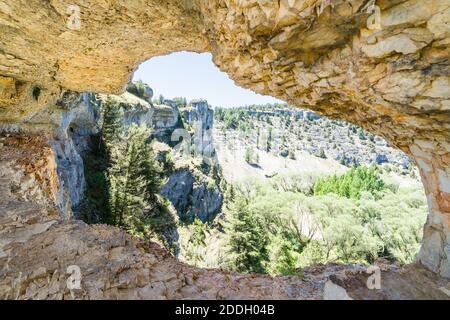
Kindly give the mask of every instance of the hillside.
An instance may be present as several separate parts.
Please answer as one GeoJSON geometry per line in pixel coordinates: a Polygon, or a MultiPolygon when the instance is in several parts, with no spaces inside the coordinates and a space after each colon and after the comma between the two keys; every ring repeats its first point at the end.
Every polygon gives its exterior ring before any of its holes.
{"type": "Polygon", "coordinates": [[[337,173],[343,173],[350,167],[356,165],[377,165],[385,175],[389,175],[403,186],[420,184],[419,171],[409,157],[399,150],[392,147],[382,138],[369,133],[362,129],[342,121],[332,120],[319,116],[313,112],[283,105],[263,105],[229,109],[217,108],[215,114],[216,122],[213,134],[219,162],[225,178],[230,181],[238,181],[247,177],[268,178],[289,173],[300,172],[318,172],[322,174],[337,173]]]}

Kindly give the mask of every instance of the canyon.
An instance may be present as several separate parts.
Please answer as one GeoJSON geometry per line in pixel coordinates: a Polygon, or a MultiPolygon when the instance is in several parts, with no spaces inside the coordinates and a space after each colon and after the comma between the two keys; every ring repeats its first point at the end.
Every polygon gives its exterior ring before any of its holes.
{"type": "Polygon", "coordinates": [[[116,298],[267,298],[322,299],[329,279],[344,288],[351,298],[448,298],[450,271],[450,119],[449,36],[450,4],[445,0],[346,1],[288,0],[275,1],[253,0],[187,0],[181,1],[133,0],[124,2],[108,1],[80,1],[80,26],[74,29],[68,25],[73,13],[66,11],[71,3],[66,1],[18,1],[0,0],[0,125],[2,133],[0,140],[0,297],[9,299],[116,298]],[[313,110],[319,114],[352,122],[384,138],[392,145],[411,155],[419,168],[428,199],[429,214],[417,263],[401,269],[387,265],[382,267],[385,281],[381,292],[366,289],[364,268],[356,266],[329,266],[307,270],[303,277],[272,277],[257,275],[242,275],[221,270],[198,269],[180,263],[156,244],[140,241],[115,228],[106,226],[89,226],[73,218],[71,208],[80,198],[76,188],[66,188],[68,181],[78,181],[79,171],[66,169],[80,167],[80,159],[76,156],[85,146],[83,138],[96,130],[92,124],[96,114],[88,113],[90,93],[79,95],[70,92],[122,93],[136,67],[149,58],[182,50],[212,53],[215,64],[242,87],[276,97],[296,106],[313,110]],[[70,293],[65,284],[66,267],[78,264],[83,271],[83,288],[70,293]],[[60,112],[59,101],[79,99],[79,112],[60,112]],[[66,178],[57,176],[65,168],[66,178]],[[73,164],[65,162],[66,158],[73,159],[73,164]],[[75,118],[78,125],[70,128],[75,118]]]}

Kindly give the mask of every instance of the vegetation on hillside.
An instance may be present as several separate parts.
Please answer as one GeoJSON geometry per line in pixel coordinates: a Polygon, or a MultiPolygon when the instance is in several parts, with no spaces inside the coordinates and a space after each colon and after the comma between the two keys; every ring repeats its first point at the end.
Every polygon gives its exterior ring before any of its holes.
{"type": "MultiPolygon", "coordinates": [[[[214,232],[208,224],[203,227],[206,233],[217,238],[209,242],[203,252],[215,252],[216,264],[209,262],[208,266],[224,267],[243,272],[261,272],[273,275],[284,275],[299,274],[302,268],[312,264],[333,262],[342,263],[361,263],[370,264],[381,257],[400,264],[413,262],[420,244],[427,211],[426,199],[421,188],[381,188],[378,174],[371,168],[354,169],[346,177],[359,177],[351,179],[352,197],[331,193],[315,195],[314,190],[325,181],[335,181],[332,177],[318,178],[316,174],[293,175],[289,177],[276,177],[268,181],[258,180],[248,180],[240,184],[227,186],[227,201],[224,211],[225,219],[222,223],[225,227],[223,232],[214,232]],[[366,186],[371,186],[375,176],[375,188],[366,186]]],[[[338,181],[342,181],[346,178],[342,177],[338,181]]]]}
{"type": "Polygon", "coordinates": [[[254,105],[236,108],[215,108],[215,115],[216,125],[220,130],[217,136],[225,141],[227,145],[232,147],[241,145],[266,152],[274,156],[280,156],[295,160],[298,153],[309,154],[321,159],[335,161],[347,167],[358,166],[371,163],[417,179],[417,172],[409,159],[401,152],[390,147],[386,141],[356,126],[343,121],[333,120],[321,117],[311,111],[290,107],[286,104],[266,104],[264,105],[254,105]]]}
{"type": "Polygon", "coordinates": [[[136,96],[142,99],[145,99],[145,83],[144,83],[140,80],[136,80],[138,81],[131,82],[128,84],[126,90],[136,96]]]}
{"type": "Polygon", "coordinates": [[[339,196],[349,198],[360,199],[362,192],[369,192],[374,195],[378,192],[383,190],[386,186],[385,184],[379,175],[375,166],[368,167],[364,166],[352,168],[344,174],[339,176],[335,174],[332,175],[319,180],[315,185],[314,190],[314,195],[323,195],[333,193],[339,196]]]}
{"type": "Polygon", "coordinates": [[[121,123],[122,112],[114,98],[108,98],[103,105],[103,119],[99,136],[93,139],[91,149],[85,157],[85,172],[87,179],[87,197],[82,206],[82,218],[89,223],[104,223],[114,225],[122,228],[134,235],[147,239],[158,239],[165,242],[164,233],[169,229],[175,227],[175,220],[166,201],[158,195],[162,180],[162,170],[152,149],[152,143],[148,141],[152,131],[145,126],[138,126],[134,124],[126,130],[121,123]]]}

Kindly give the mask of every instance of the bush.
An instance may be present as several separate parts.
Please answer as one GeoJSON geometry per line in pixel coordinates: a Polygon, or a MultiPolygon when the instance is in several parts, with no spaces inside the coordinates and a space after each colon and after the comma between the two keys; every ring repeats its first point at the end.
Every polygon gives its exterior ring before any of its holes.
{"type": "Polygon", "coordinates": [[[294,173],[290,174],[278,175],[271,179],[270,182],[271,186],[277,191],[286,192],[293,192],[302,193],[306,195],[312,195],[314,192],[314,186],[319,177],[317,173],[307,172],[305,173],[294,173]]]}

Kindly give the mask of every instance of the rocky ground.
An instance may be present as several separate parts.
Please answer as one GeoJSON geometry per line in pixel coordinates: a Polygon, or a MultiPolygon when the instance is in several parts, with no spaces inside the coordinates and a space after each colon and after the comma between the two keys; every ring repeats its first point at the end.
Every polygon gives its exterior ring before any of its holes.
{"type": "Polygon", "coordinates": [[[393,266],[380,264],[382,289],[374,291],[366,289],[367,276],[363,266],[317,266],[306,269],[301,277],[273,277],[251,274],[246,275],[215,269],[197,269],[179,262],[164,249],[154,243],[141,241],[116,228],[102,225],[90,226],[80,221],[63,219],[58,212],[57,195],[60,189],[57,177],[53,151],[42,139],[21,135],[2,135],[0,139],[2,146],[0,150],[0,288],[0,297],[4,299],[248,299],[315,299],[348,297],[358,299],[448,298],[449,284],[419,266],[409,266],[403,269],[393,266]],[[81,271],[81,289],[67,289],[67,267],[76,265],[81,271]]]}

